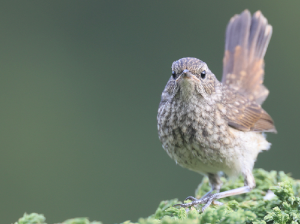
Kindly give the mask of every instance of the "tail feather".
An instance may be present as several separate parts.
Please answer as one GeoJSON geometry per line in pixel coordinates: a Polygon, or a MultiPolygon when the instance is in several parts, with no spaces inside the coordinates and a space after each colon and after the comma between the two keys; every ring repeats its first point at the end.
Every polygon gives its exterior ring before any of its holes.
{"type": "Polygon", "coordinates": [[[239,15],[235,15],[230,21],[227,27],[226,33],[225,52],[223,62],[223,73],[222,82],[244,95],[249,99],[254,101],[261,105],[268,95],[269,92],[263,84],[264,70],[264,61],[263,59],[272,34],[272,26],[268,24],[267,20],[259,10],[251,17],[250,12],[246,10],[239,15]]]}

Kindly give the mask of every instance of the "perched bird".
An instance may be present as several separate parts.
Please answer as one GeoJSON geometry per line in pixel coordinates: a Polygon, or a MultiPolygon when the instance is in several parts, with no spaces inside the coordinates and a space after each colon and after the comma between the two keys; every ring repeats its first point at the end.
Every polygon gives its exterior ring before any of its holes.
{"type": "Polygon", "coordinates": [[[218,205],[217,199],[248,192],[255,187],[255,181],[252,172],[253,166],[259,152],[270,148],[270,144],[266,139],[264,132],[276,132],[273,120],[270,116],[261,106],[269,93],[268,89],[263,85],[264,71],[264,56],[272,34],[272,28],[259,10],[251,17],[250,11],[246,10],[230,19],[226,31],[225,52],[223,60],[223,73],[222,82],[218,81],[205,62],[196,58],[186,57],[172,63],[172,74],[162,94],[157,117],[159,138],[168,155],[183,167],[204,175],[208,176],[211,187],[210,191],[200,199],[188,197],[192,202],[178,205],[182,207],[187,207],[199,204],[204,204],[203,211],[214,201],[218,205]],[[220,193],[222,183],[219,176],[220,171],[230,177],[243,174],[245,186],[220,193]]]}

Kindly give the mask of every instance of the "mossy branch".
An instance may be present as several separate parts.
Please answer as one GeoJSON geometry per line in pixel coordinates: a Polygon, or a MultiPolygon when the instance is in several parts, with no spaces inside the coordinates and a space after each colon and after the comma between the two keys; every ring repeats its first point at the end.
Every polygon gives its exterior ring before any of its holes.
{"type": "MultiPolygon", "coordinates": [[[[201,206],[188,209],[172,207],[176,204],[182,203],[176,199],[161,202],[158,207],[155,213],[147,218],[141,218],[135,223],[140,224],[202,224],[206,223],[217,224],[217,223],[232,224],[246,223],[261,224],[271,223],[278,224],[293,224],[300,223],[300,181],[292,179],[291,177],[283,172],[278,172],[274,171],[268,172],[261,169],[255,169],[253,172],[257,184],[256,188],[249,193],[237,196],[230,197],[219,200],[225,204],[221,206],[210,206],[203,214],[201,211],[201,206]]],[[[44,216],[34,213],[30,214],[26,214],[14,224],[46,224],[44,216]]],[[[223,186],[221,192],[243,186],[243,179],[241,178],[234,181],[228,181],[223,177],[223,186]]],[[[196,191],[196,197],[200,198],[203,195],[210,189],[208,179],[204,178],[202,182],[198,187],[196,191]]],[[[86,218],[69,219],[61,224],[102,224],[99,222],[91,222],[86,218]]],[[[124,224],[134,224],[130,221],[125,221],[124,224]]]]}

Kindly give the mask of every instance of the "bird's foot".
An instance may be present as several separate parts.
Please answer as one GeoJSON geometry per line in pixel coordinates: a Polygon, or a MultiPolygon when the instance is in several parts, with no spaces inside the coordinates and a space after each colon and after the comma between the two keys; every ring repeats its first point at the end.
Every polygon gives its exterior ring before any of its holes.
{"type": "Polygon", "coordinates": [[[190,200],[193,202],[179,204],[173,205],[176,206],[185,207],[189,207],[201,204],[205,204],[202,208],[202,212],[204,212],[207,207],[212,203],[216,205],[222,205],[222,203],[215,200],[219,198],[219,193],[211,194],[213,193],[208,193],[208,194],[204,196],[200,199],[196,199],[195,197],[190,196],[185,199],[186,200],[190,200]]]}

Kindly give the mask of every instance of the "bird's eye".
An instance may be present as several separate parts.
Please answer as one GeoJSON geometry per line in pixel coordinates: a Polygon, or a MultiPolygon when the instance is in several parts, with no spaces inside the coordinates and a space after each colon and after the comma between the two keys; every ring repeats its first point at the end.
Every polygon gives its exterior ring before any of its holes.
{"type": "Polygon", "coordinates": [[[206,71],[204,69],[201,73],[201,77],[203,80],[206,76],[206,71]]]}
{"type": "Polygon", "coordinates": [[[176,79],[176,75],[177,76],[175,72],[176,71],[172,71],[172,75],[173,79],[176,79]]]}

